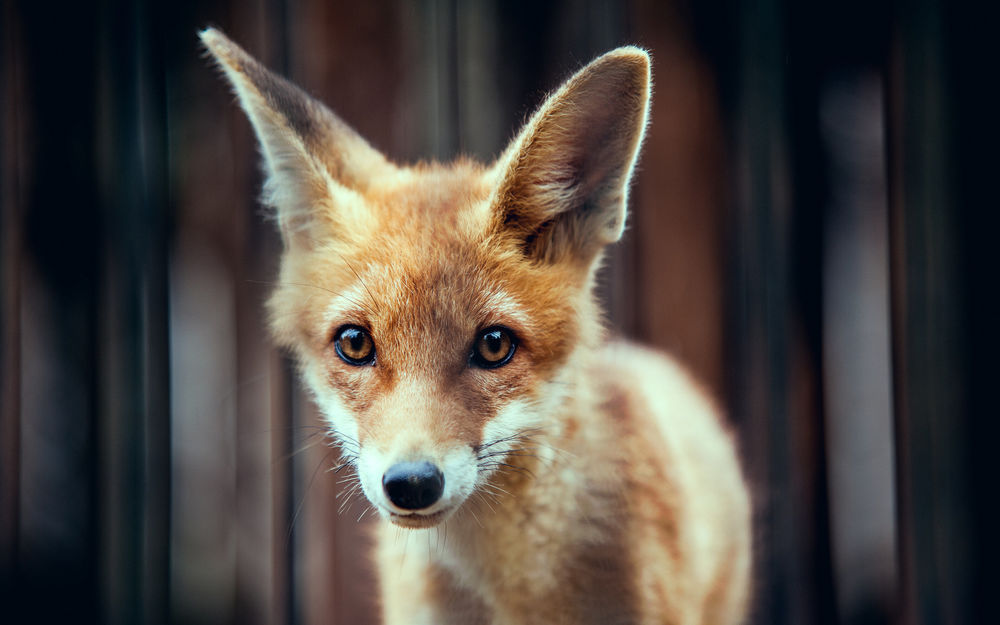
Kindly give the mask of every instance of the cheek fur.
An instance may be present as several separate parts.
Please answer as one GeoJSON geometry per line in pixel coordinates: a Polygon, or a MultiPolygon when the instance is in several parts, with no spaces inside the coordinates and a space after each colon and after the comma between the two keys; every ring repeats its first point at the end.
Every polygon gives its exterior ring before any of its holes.
{"type": "Polygon", "coordinates": [[[326,368],[322,363],[304,368],[303,374],[323,417],[334,436],[349,453],[356,454],[360,438],[359,424],[355,412],[349,407],[350,403],[327,382],[328,376],[326,368]]]}
{"type": "Polygon", "coordinates": [[[504,450],[508,450],[518,443],[517,439],[522,436],[528,436],[533,429],[542,426],[544,422],[541,417],[539,401],[520,399],[510,402],[497,412],[496,416],[484,425],[481,447],[492,452],[492,448],[499,445],[504,450]]]}
{"type": "Polygon", "coordinates": [[[379,354],[376,350],[376,364],[356,366],[345,362],[339,356],[331,343],[324,349],[322,359],[327,374],[322,382],[325,386],[334,388],[354,413],[360,415],[370,412],[379,398],[384,397],[392,390],[396,382],[396,375],[394,369],[386,366],[379,361],[379,354]]]}
{"type": "Polygon", "coordinates": [[[552,433],[547,430],[554,425],[546,417],[567,399],[571,381],[557,378],[537,385],[535,395],[524,394],[517,399],[511,400],[498,410],[495,416],[484,425],[482,440],[478,452],[479,473],[478,484],[485,483],[490,475],[505,464],[517,466],[517,461],[506,455],[523,449],[544,462],[554,460],[555,449],[536,447],[533,441],[536,434],[541,432],[552,433]]]}

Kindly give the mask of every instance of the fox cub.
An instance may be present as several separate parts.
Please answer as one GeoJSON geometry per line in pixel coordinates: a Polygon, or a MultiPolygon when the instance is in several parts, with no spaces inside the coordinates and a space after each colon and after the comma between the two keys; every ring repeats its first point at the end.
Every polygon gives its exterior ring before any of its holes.
{"type": "Polygon", "coordinates": [[[381,520],[376,553],[384,622],[392,624],[733,624],[741,622],[747,605],[750,564],[749,501],[734,449],[712,402],[674,361],[643,349],[606,339],[593,289],[603,247],[622,236],[630,181],[647,123],[651,85],[649,56],[640,48],[622,47],[593,60],[550,96],[496,161],[488,166],[467,160],[400,166],[390,162],[323,105],[267,69],[215,29],[206,29],[200,37],[229,80],[259,139],[266,178],[263,201],[274,210],[284,243],[279,282],[268,304],[274,337],[296,355],[303,378],[381,520]],[[440,533],[434,539],[407,540],[401,530],[440,533]]]}

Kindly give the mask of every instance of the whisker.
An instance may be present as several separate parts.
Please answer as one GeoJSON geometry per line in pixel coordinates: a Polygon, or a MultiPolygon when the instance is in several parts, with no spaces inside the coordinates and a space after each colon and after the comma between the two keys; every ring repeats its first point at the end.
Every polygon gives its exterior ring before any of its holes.
{"type": "Polygon", "coordinates": [[[501,462],[494,462],[477,465],[484,468],[489,467],[500,469],[507,469],[530,476],[531,478],[535,478],[535,474],[529,469],[515,465],[501,462]]]}
{"type": "Polygon", "coordinates": [[[341,472],[345,468],[353,465],[356,460],[357,460],[357,456],[351,456],[351,458],[346,460],[329,471],[335,475],[341,472]]]}
{"type": "Polygon", "coordinates": [[[538,459],[539,458],[538,454],[525,451],[512,450],[510,451],[503,450],[501,451],[497,451],[481,455],[476,458],[479,460],[486,460],[497,457],[511,457],[534,458],[538,459]]]}
{"type": "Polygon", "coordinates": [[[331,294],[335,296],[341,296],[341,294],[321,286],[307,283],[272,281],[264,281],[249,279],[245,282],[270,286],[294,286],[314,288],[331,294]]]}
{"type": "Polygon", "coordinates": [[[372,302],[375,312],[381,312],[379,306],[378,302],[372,294],[363,280],[360,275],[350,263],[343,255],[340,255],[341,258],[353,273],[367,293],[372,302]]]}
{"type": "Polygon", "coordinates": [[[314,440],[320,432],[315,432],[307,436],[299,448],[296,448],[284,455],[274,459],[275,464],[289,461],[296,456],[317,446],[321,442],[318,440],[314,440]]]}
{"type": "MultiPolygon", "coordinates": [[[[479,527],[483,530],[483,525],[478,517],[475,513],[473,506],[468,506],[468,511],[473,517],[479,527]]],[[[492,511],[492,506],[488,503],[481,493],[477,493],[478,495],[478,500],[484,502],[492,511]]]]}
{"type": "Polygon", "coordinates": [[[533,427],[531,428],[527,428],[516,433],[475,447],[475,451],[478,452],[502,443],[517,440],[528,442],[544,429],[540,427],[533,427]]]}
{"type": "Polygon", "coordinates": [[[287,539],[290,545],[292,537],[293,529],[304,506],[307,497],[312,487],[319,470],[326,461],[328,457],[324,456],[314,469],[308,482],[305,490],[293,513],[292,517],[289,524],[287,539]]]}
{"type": "Polygon", "coordinates": [[[482,486],[491,494],[498,497],[500,493],[509,496],[513,496],[510,492],[503,488],[491,482],[487,482],[482,486]]]}
{"type": "Polygon", "coordinates": [[[371,506],[368,506],[363,509],[361,514],[357,519],[356,523],[360,523],[365,516],[374,509],[371,508],[371,506]]]}
{"type": "MultiPolygon", "coordinates": [[[[313,288],[345,299],[362,310],[370,312],[372,309],[362,301],[360,301],[341,292],[337,292],[327,288],[317,285],[308,283],[277,281],[266,281],[252,280],[248,279],[247,282],[271,286],[292,286],[313,288]]],[[[297,314],[296,312],[289,312],[279,318],[297,314]]]]}
{"type": "Polygon", "coordinates": [[[343,495],[343,500],[338,509],[338,514],[344,514],[347,509],[348,511],[356,500],[355,496],[360,489],[360,482],[354,484],[348,489],[337,494],[337,497],[343,495]]]}

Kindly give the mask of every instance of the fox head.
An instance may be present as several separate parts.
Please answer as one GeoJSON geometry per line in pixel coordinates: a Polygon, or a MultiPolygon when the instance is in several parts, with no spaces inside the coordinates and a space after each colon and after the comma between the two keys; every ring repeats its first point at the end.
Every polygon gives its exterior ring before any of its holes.
{"type": "Polygon", "coordinates": [[[398,166],[387,160],[326,107],[289,82],[266,69],[217,30],[207,28],[200,36],[231,84],[259,139],[265,176],[264,201],[274,212],[284,243],[279,280],[268,305],[275,340],[294,351],[303,377],[331,430],[356,468],[364,493],[383,517],[405,527],[429,527],[448,517],[497,474],[517,467],[516,454],[537,433],[560,427],[553,416],[577,384],[575,374],[600,344],[602,329],[592,290],[603,247],[622,236],[630,180],[645,130],[650,96],[650,59],[643,50],[624,46],[595,59],[553,93],[491,166],[463,160],[447,165],[398,166]]]}

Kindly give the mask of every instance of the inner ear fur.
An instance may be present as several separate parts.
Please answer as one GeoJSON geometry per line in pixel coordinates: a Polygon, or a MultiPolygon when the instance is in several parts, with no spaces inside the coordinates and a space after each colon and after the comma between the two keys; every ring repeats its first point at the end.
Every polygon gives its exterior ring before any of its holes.
{"type": "Polygon", "coordinates": [[[351,217],[357,217],[358,195],[367,189],[373,180],[391,173],[393,166],[358,134],[326,107],[289,81],[271,72],[217,29],[208,28],[200,33],[200,38],[229,81],[257,136],[262,154],[265,177],[263,201],[274,210],[286,245],[296,243],[307,245],[330,232],[313,232],[318,225],[349,233],[351,217]]]}
{"type": "Polygon", "coordinates": [[[591,260],[603,246],[620,238],[624,228],[629,184],[647,122],[651,83],[649,55],[637,47],[622,47],[600,56],[574,75],[546,100],[498,161],[500,180],[493,207],[499,228],[515,238],[529,257],[552,262],[570,257],[585,261],[591,260]]]}

